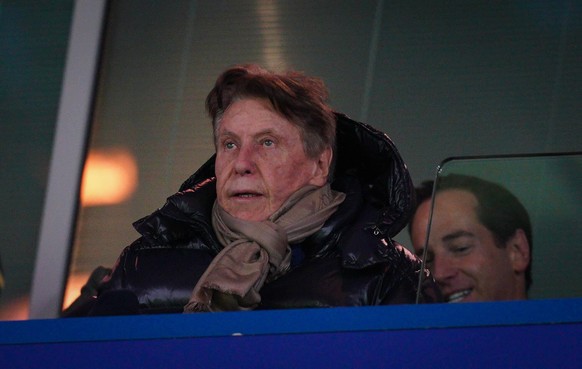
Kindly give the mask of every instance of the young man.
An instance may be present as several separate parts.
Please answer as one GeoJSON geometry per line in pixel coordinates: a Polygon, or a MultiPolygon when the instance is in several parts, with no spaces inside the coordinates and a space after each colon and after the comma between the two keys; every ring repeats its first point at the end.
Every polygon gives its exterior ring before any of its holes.
{"type": "MultiPolygon", "coordinates": [[[[427,264],[438,284],[445,300],[449,302],[464,302],[526,299],[528,289],[531,283],[531,249],[532,241],[530,220],[526,210],[517,198],[502,186],[476,177],[451,174],[440,179],[437,186],[426,254],[427,264]]],[[[409,226],[413,246],[416,254],[422,257],[425,251],[427,231],[431,208],[432,182],[426,182],[417,189],[417,209],[409,226]]]]}

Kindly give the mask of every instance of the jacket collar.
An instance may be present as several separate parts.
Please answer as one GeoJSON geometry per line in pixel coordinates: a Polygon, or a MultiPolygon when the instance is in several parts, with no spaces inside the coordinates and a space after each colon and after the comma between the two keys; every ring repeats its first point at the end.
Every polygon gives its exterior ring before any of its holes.
{"type": "MultiPolygon", "coordinates": [[[[319,255],[332,251],[333,240],[338,241],[340,232],[342,234],[340,246],[345,266],[362,267],[385,260],[386,243],[392,243],[391,238],[398,234],[408,222],[414,208],[414,187],[408,170],[394,143],[386,134],[364,123],[355,121],[340,113],[336,113],[336,141],[334,177],[332,188],[346,193],[348,197],[336,212],[317,233],[306,240],[306,247],[312,254],[319,255]]],[[[215,175],[215,155],[214,155],[181,185],[180,192],[198,192],[207,186],[206,182],[215,175]]],[[[187,212],[195,211],[193,206],[173,204],[187,212]]],[[[213,202],[216,196],[215,189],[210,201],[213,202]]],[[[211,210],[197,211],[201,214],[211,210]]]]}

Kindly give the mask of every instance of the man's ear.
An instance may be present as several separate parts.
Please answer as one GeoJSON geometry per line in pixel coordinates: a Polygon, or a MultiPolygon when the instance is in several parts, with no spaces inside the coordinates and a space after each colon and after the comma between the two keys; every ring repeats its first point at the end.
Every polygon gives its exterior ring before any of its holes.
{"type": "Polygon", "coordinates": [[[316,161],[316,166],[314,174],[312,179],[309,183],[318,186],[323,186],[327,181],[329,174],[333,155],[332,148],[326,148],[319,156],[316,161]]]}
{"type": "Polygon", "coordinates": [[[510,260],[512,264],[513,270],[516,272],[524,272],[530,264],[531,260],[530,246],[524,231],[519,228],[506,244],[510,256],[510,260]]]}

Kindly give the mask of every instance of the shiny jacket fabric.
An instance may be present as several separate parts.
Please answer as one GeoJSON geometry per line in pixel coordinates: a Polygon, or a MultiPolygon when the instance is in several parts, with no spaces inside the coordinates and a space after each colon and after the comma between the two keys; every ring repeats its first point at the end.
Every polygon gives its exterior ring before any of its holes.
{"type": "MultiPolygon", "coordinates": [[[[332,188],[347,194],[346,199],[320,230],[299,244],[293,245],[291,271],[261,288],[262,301],[258,309],[379,305],[415,303],[421,266],[420,260],[392,239],[406,224],[413,208],[414,190],[408,171],[396,148],[387,135],[365,124],[357,122],[337,113],[337,143],[335,171],[332,188]]],[[[196,283],[221,247],[211,227],[211,209],[216,197],[213,157],[182,185],[179,192],[169,198],[164,206],[133,224],[142,237],[124,249],[112,271],[93,286],[86,286],[84,296],[65,312],[65,316],[181,312],[187,302],[196,283]]],[[[425,270],[419,298],[421,302],[433,302],[439,299],[433,280],[425,270]]]]}

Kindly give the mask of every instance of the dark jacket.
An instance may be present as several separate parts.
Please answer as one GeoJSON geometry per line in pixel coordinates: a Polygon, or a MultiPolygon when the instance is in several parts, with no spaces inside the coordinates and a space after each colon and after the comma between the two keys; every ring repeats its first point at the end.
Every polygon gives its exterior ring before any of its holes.
{"type": "MultiPolygon", "coordinates": [[[[291,271],[262,287],[260,309],[376,305],[415,303],[421,264],[418,259],[392,239],[407,223],[414,204],[414,189],[407,169],[395,146],[387,135],[367,125],[337,114],[337,144],[335,170],[331,188],[346,193],[346,199],[320,230],[299,244],[292,246],[291,271]]],[[[215,236],[211,224],[211,210],[215,197],[214,156],[182,185],[179,192],[169,198],[164,206],[133,224],[142,237],[124,249],[112,271],[105,278],[95,277],[95,288],[86,287],[85,295],[65,312],[64,316],[180,312],[189,299],[194,286],[212,259],[222,248],[215,236]]],[[[432,278],[425,272],[420,295],[420,302],[432,302],[439,299],[432,278]]]]}

